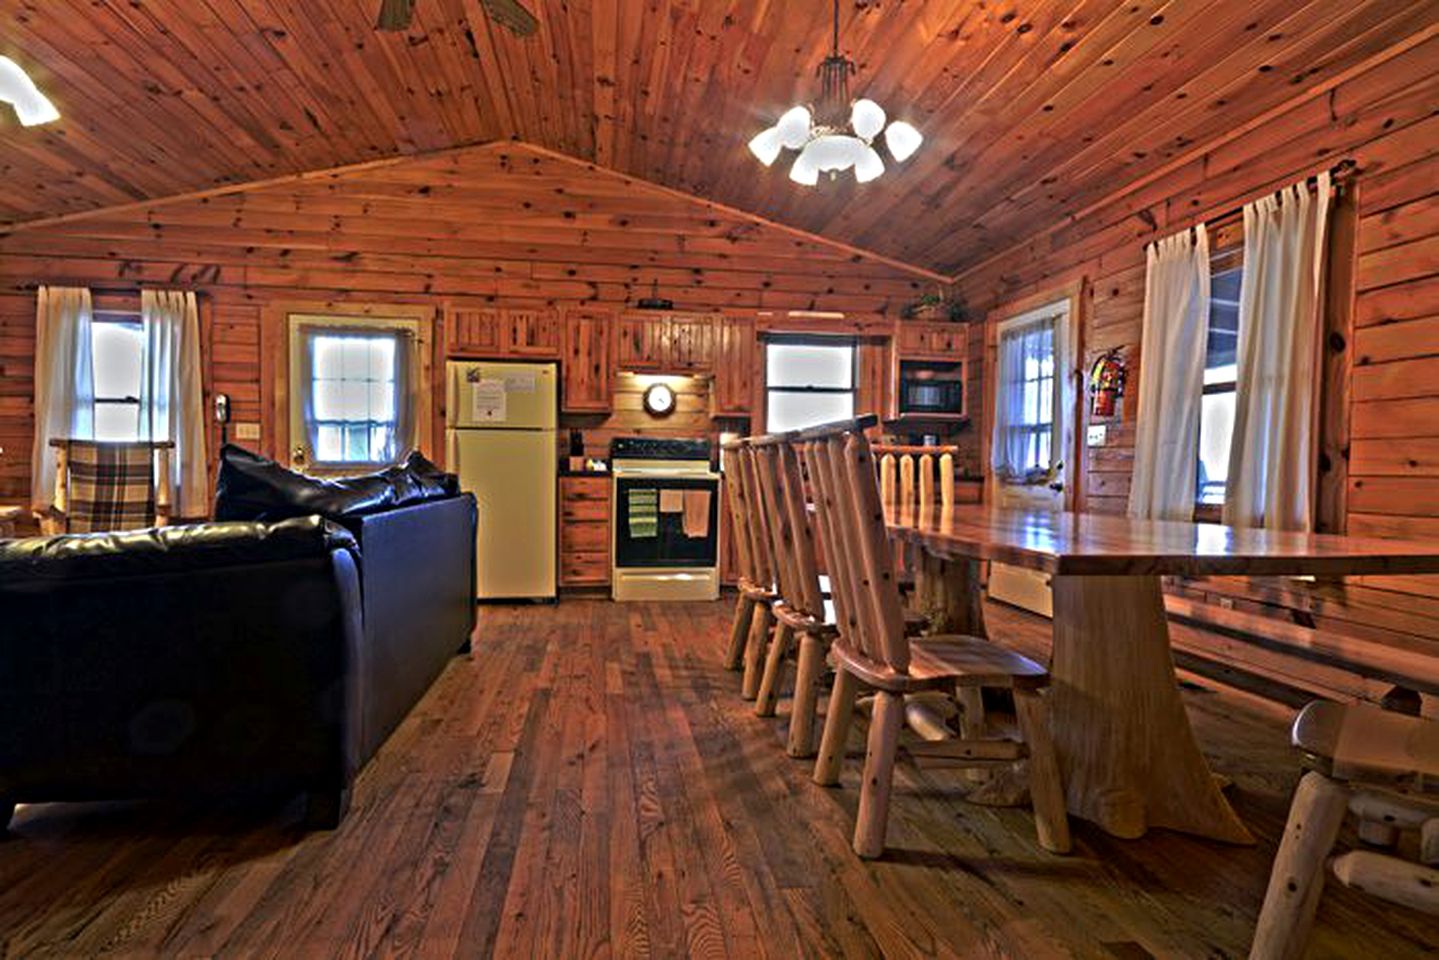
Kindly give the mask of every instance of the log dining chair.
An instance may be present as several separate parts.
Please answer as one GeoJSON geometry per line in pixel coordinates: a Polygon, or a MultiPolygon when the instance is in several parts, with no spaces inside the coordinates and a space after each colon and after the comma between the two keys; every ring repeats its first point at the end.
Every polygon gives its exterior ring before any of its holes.
{"type": "Polygon", "coordinates": [[[1292,742],[1301,749],[1307,771],[1299,782],[1269,880],[1250,955],[1252,960],[1302,957],[1323,889],[1326,863],[1341,884],[1432,914],[1439,914],[1439,797],[1418,792],[1424,778],[1439,778],[1439,722],[1363,705],[1317,701],[1306,706],[1293,725],[1292,742]],[[1351,850],[1330,859],[1347,811],[1359,817],[1359,835],[1372,849],[1351,850]],[[1419,831],[1419,863],[1380,850],[1395,846],[1400,830],[1419,831]]]}
{"type": "Polygon", "coordinates": [[[793,757],[809,757],[815,753],[814,734],[820,680],[826,669],[826,655],[837,628],[827,609],[825,585],[821,578],[797,452],[784,434],[753,438],[746,446],[759,487],[760,501],[767,516],[780,597],[773,609],[778,625],[768,650],[754,711],[760,716],[774,716],[790,645],[798,638],[797,666],[786,752],[793,757]]]}
{"type": "Polygon", "coordinates": [[[738,564],[738,596],[725,662],[726,669],[744,669],[741,690],[743,699],[752,700],[758,696],[765,646],[775,621],[773,607],[778,596],[770,543],[763,513],[758,504],[758,486],[753,474],[748,445],[744,438],[725,442],[727,469],[725,479],[738,564]]]}
{"type": "Polygon", "coordinates": [[[170,464],[174,443],[162,441],[106,442],[55,437],[49,444],[56,449],[56,480],[52,502],[41,518],[46,533],[77,533],[149,528],[169,524],[173,495],[170,464]]]}
{"type": "MultiPolygon", "coordinates": [[[[763,527],[769,536],[770,556],[778,586],[778,597],[772,608],[777,623],[765,655],[765,665],[755,703],[756,716],[775,716],[789,654],[795,652],[796,672],[786,752],[796,759],[815,755],[814,739],[820,681],[828,670],[826,661],[830,642],[838,634],[829,580],[821,571],[800,458],[793,432],[746,438],[745,451],[750,468],[747,474],[756,478],[758,491],[749,501],[764,513],[763,527]]],[[[911,635],[919,635],[930,625],[925,616],[905,612],[904,628],[911,635]]]]}
{"type": "Polygon", "coordinates": [[[985,766],[1028,759],[1031,795],[1039,844],[1054,853],[1068,852],[1070,840],[1064,794],[1049,728],[1048,706],[1042,694],[1050,678],[1043,666],[980,638],[952,635],[912,640],[907,634],[888,541],[876,469],[865,430],[871,417],[805,430],[798,437],[816,487],[816,515],[834,591],[839,634],[830,646],[836,674],[813,778],[821,785],[838,784],[857,693],[862,687],[875,692],[853,846],[860,857],[879,857],[884,851],[895,759],[907,694],[938,689],[952,696],[967,688],[999,687],[1013,690],[1021,740],[950,739],[917,743],[908,748],[913,756],[942,757],[956,766],[985,766]]]}

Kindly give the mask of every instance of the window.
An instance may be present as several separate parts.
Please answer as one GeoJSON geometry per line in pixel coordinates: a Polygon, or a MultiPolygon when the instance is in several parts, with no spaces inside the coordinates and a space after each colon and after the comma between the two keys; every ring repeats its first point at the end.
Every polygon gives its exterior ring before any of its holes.
{"type": "Polygon", "coordinates": [[[773,432],[783,432],[851,418],[855,415],[856,351],[852,340],[787,338],[770,340],[766,347],[766,387],[767,393],[766,430],[773,432]]]}
{"type": "Polygon", "coordinates": [[[1200,506],[1221,506],[1224,502],[1235,410],[1237,382],[1237,344],[1240,290],[1242,270],[1242,247],[1215,252],[1211,260],[1211,298],[1200,419],[1197,501],[1200,506]]]}
{"type": "Polygon", "coordinates": [[[404,453],[397,441],[401,416],[400,408],[402,333],[391,330],[333,329],[310,327],[303,332],[308,363],[306,422],[314,462],[321,464],[368,465],[390,462],[404,453]]]}
{"type": "Polygon", "coordinates": [[[1059,385],[1057,375],[1056,340],[1064,314],[1051,308],[1043,309],[1017,317],[1001,325],[998,332],[996,415],[993,462],[996,475],[1011,482],[1036,483],[1048,480],[1057,466],[1056,457],[1059,446],[1056,413],[1059,385]]]}
{"type": "Polygon", "coordinates": [[[94,402],[94,436],[97,441],[136,441],[141,436],[141,387],[144,365],[145,339],[143,326],[138,317],[121,319],[95,319],[91,326],[94,402]]]}

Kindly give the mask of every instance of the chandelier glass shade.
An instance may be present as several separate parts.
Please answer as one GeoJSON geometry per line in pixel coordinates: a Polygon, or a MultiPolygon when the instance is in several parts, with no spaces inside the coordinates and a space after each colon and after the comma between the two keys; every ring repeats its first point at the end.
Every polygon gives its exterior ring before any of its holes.
{"type": "Polygon", "coordinates": [[[918,150],[924,139],[915,127],[904,121],[889,122],[883,107],[871,99],[850,100],[848,79],[855,71],[854,62],[839,53],[838,1],[834,5],[833,53],[820,64],[821,96],[814,108],[801,105],[787,110],[776,123],[749,140],[749,149],[764,166],[772,166],[786,149],[800,152],[789,172],[790,180],[806,186],[816,185],[822,172],[834,177],[846,170],[852,170],[858,183],[867,183],[881,176],[887,167],[875,144],[883,135],[883,143],[893,161],[904,162],[918,150]]]}

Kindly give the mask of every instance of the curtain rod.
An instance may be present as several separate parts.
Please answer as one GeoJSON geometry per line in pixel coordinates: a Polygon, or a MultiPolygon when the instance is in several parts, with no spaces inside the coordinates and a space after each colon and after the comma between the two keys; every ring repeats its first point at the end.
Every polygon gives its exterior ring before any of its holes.
{"type": "MultiPolygon", "coordinates": [[[[1245,203],[1215,215],[1202,219],[1184,230],[1191,233],[1201,224],[1209,228],[1242,218],[1245,207],[1261,197],[1272,194],[1277,195],[1288,187],[1282,187],[1277,189],[1261,193],[1245,203]]],[[[1332,185],[1337,187],[1349,182],[1357,175],[1359,169],[1357,161],[1352,158],[1345,158],[1328,168],[1332,185]]],[[[1301,182],[1307,187],[1312,189],[1317,187],[1318,174],[1305,177],[1301,182]]]]}

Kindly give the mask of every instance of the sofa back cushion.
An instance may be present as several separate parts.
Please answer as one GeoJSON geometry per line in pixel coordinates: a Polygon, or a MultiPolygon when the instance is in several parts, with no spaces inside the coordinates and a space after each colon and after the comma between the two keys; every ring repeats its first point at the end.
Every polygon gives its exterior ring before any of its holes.
{"type": "Polygon", "coordinates": [[[417,452],[412,452],[405,462],[373,474],[332,480],[306,476],[287,469],[276,462],[234,445],[227,445],[221,450],[216,492],[215,520],[274,520],[317,514],[337,521],[396,507],[458,494],[458,479],[442,471],[417,452]]]}

